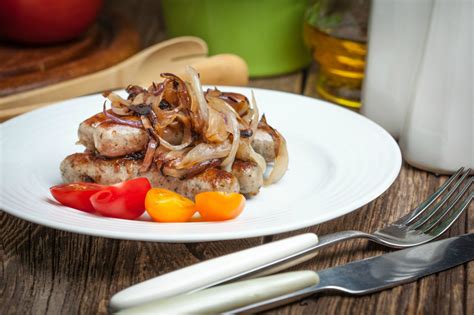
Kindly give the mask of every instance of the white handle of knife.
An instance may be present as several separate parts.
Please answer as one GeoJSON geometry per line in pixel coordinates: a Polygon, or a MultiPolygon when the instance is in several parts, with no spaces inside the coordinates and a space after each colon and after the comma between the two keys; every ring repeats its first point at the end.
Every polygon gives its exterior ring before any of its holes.
{"type": "MultiPolygon", "coordinates": [[[[113,310],[117,310],[134,307],[151,301],[185,293],[195,290],[249,270],[265,265],[271,262],[288,256],[310,247],[318,243],[318,237],[312,233],[307,233],[255,247],[212,259],[175,271],[145,281],[125,289],[117,293],[111,298],[110,307],[113,310]]],[[[301,263],[301,259],[285,263],[285,268],[301,263]]],[[[317,254],[305,257],[306,261],[317,254]]]]}
{"type": "Polygon", "coordinates": [[[118,312],[118,314],[216,314],[228,311],[248,305],[287,294],[315,285],[319,282],[319,278],[315,271],[296,271],[259,278],[242,281],[220,286],[218,286],[188,294],[183,294],[164,299],[154,301],[118,312]]]}

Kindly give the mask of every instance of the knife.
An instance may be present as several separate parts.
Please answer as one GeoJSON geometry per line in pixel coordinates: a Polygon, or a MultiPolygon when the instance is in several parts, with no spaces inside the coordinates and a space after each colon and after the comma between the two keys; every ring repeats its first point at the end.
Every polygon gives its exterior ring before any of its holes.
{"type": "Polygon", "coordinates": [[[119,314],[153,313],[165,314],[170,313],[176,314],[185,313],[221,313],[225,312],[234,313],[249,312],[254,313],[292,302],[322,291],[330,290],[344,292],[350,294],[362,295],[382,290],[413,281],[422,277],[445,270],[470,261],[474,259],[474,233],[447,239],[354,262],[344,265],[319,271],[302,271],[285,273],[218,286],[188,294],[183,294],[147,303],[120,311],[119,314]]]}

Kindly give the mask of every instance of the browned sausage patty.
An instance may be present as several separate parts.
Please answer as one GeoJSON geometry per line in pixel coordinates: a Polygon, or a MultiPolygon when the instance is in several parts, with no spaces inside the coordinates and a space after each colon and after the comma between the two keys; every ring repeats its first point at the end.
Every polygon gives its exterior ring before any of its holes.
{"type": "Polygon", "coordinates": [[[142,176],[148,178],[154,187],[160,187],[172,190],[191,198],[199,192],[210,191],[239,192],[248,195],[256,195],[263,184],[263,179],[262,172],[255,163],[251,162],[236,160],[233,165],[231,173],[221,170],[213,168],[207,170],[189,179],[180,179],[164,175],[154,167],[141,175],[139,171],[142,161],[124,158],[105,159],[94,155],[90,153],[75,153],[65,158],[61,164],[60,168],[64,183],[85,181],[108,185],[117,183],[134,178],[142,176]]]}
{"type": "Polygon", "coordinates": [[[240,193],[252,196],[257,195],[259,191],[263,184],[263,176],[262,172],[255,162],[247,161],[236,160],[232,167],[232,174],[238,179],[240,187],[240,193]]]}
{"type": "Polygon", "coordinates": [[[256,133],[253,139],[252,146],[257,154],[262,155],[267,162],[273,162],[275,159],[275,145],[272,136],[266,131],[261,129],[257,129],[256,133]]]}
{"type": "Polygon", "coordinates": [[[145,130],[125,125],[115,123],[107,119],[103,113],[99,113],[82,122],[79,126],[78,132],[79,142],[81,144],[91,151],[95,150],[101,155],[109,157],[118,157],[144,150],[148,142],[148,136],[145,130]]]}
{"type": "Polygon", "coordinates": [[[141,165],[141,160],[135,160],[123,158],[109,159],[100,158],[88,153],[75,153],[65,158],[61,163],[60,168],[63,179],[66,183],[71,182],[88,181],[108,185],[139,177],[147,177],[153,186],[169,189],[188,197],[192,199],[196,193],[207,191],[239,192],[240,188],[237,178],[229,172],[213,168],[208,169],[192,178],[183,180],[173,177],[165,176],[158,170],[154,167],[142,174],[138,173],[141,165]]]}

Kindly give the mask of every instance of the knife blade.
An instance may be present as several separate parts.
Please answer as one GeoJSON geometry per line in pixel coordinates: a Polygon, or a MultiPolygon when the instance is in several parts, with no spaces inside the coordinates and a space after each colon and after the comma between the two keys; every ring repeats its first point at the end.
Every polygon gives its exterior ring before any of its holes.
{"type": "Polygon", "coordinates": [[[386,254],[319,271],[316,273],[312,271],[287,273],[243,281],[215,287],[189,294],[175,296],[150,302],[130,309],[124,309],[119,313],[191,313],[219,313],[226,312],[233,313],[262,311],[297,300],[322,291],[333,290],[360,295],[375,292],[413,281],[422,277],[445,270],[470,261],[474,259],[474,233],[464,235],[386,254]],[[320,282],[314,285],[319,276],[320,282]]]}

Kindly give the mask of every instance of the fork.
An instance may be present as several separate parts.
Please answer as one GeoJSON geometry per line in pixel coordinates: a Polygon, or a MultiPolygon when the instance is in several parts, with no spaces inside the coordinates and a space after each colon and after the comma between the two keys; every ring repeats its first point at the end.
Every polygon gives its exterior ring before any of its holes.
{"type": "Polygon", "coordinates": [[[222,283],[228,282],[250,276],[257,273],[260,275],[265,271],[283,264],[294,259],[300,259],[313,253],[317,250],[327,246],[335,244],[342,241],[357,238],[365,238],[382,245],[394,248],[405,248],[420,245],[432,241],[444,233],[460,216],[474,198],[474,192],[471,192],[453,212],[452,209],[460,202],[462,197],[467,192],[474,181],[474,176],[469,176],[471,169],[466,170],[462,167],[454,174],[431,195],[418,206],[406,215],[385,227],[376,231],[371,234],[360,231],[351,230],[338,232],[319,237],[319,242],[315,245],[292,255],[248,271],[235,276],[231,279],[224,279],[222,283]],[[449,217],[445,217],[450,213],[449,217]]]}
{"type": "Polygon", "coordinates": [[[409,213],[391,224],[370,234],[365,232],[349,230],[326,235],[319,237],[312,233],[308,233],[273,242],[199,263],[143,282],[121,291],[113,296],[110,303],[111,309],[117,310],[131,307],[154,300],[164,298],[183,293],[190,293],[220,284],[271,274],[301,263],[314,257],[318,249],[346,240],[357,238],[365,238],[385,246],[396,248],[404,248],[424,244],[436,238],[445,232],[460,216],[474,198],[474,191],[469,191],[474,180],[474,176],[470,176],[470,169],[461,168],[453,175],[435,192],[409,213]]]}
{"type": "Polygon", "coordinates": [[[358,231],[346,231],[334,233],[321,237],[319,242],[314,249],[319,248],[345,240],[356,238],[365,238],[385,246],[396,248],[403,248],[415,246],[423,244],[435,239],[446,231],[459,217],[469,205],[473,198],[473,193],[468,194],[459,207],[446,218],[453,208],[458,204],[465,193],[467,192],[474,181],[474,176],[469,176],[471,169],[460,168],[457,172],[448,179],[442,186],[408,214],[385,227],[376,231],[371,234],[358,231]],[[434,202],[440,198],[439,202],[434,202]],[[456,195],[453,194],[458,191],[456,195]]]}

